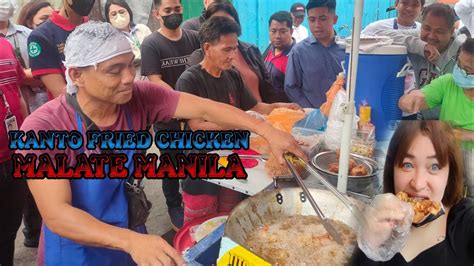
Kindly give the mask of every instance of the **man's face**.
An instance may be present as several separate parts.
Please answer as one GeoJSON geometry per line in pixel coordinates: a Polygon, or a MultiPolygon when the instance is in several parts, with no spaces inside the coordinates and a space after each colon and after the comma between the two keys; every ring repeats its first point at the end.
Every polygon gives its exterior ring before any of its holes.
{"type": "Polygon", "coordinates": [[[440,52],[445,50],[448,46],[454,31],[454,27],[450,28],[447,23],[445,18],[439,16],[435,16],[431,14],[428,14],[423,21],[420,34],[421,39],[426,42],[436,47],[440,52]]]}
{"type": "Polygon", "coordinates": [[[162,2],[160,6],[158,7],[157,14],[156,14],[159,19],[162,16],[167,16],[175,13],[180,14],[184,13],[183,12],[183,8],[181,3],[180,0],[162,0],[162,2]]]}
{"type": "Polygon", "coordinates": [[[272,20],[269,30],[270,32],[270,41],[273,46],[278,49],[284,49],[290,46],[292,42],[292,30],[287,24],[287,22],[279,22],[275,20],[272,20]]]}
{"type": "Polygon", "coordinates": [[[302,16],[294,16],[292,13],[291,15],[293,20],[293,24],[296,28],[297,27],[303,22],[305,17],[304,15],[302,16]]]}
{"type": "Polygon", "coordinates": [[[218,42],[213,44],[209,43],[205,43],[204,46],[205,56],[205,60],[208,60],[214,64],[218,68],[223,71],[232,68],[232,63],[236,55],[238,47],[238,37],[236,33],[232,33],[221,36],[218,42]]]}
{"type": "Polygon", "coordinates": [[[400,23],[408,24],[406,25],[415,23],[416,18],[420,15],[423,7],[422,6],[420,2],[420,0],[399,0],[396,2],[397,18],[400,23]]]}
{"type": "Polygon", "coordinates": [[[106,61],[98,64],[96,70],[94,67],[90,67],[80,70],[81,72],[82,86],[80,86],[80,90],[84,90],[84,93],[96,100],[109,103],[120,104],[126,103],[131,100],[133,89],[133,83],[135,76],[135,68],[133,64],[134,56],[131,52],[126,54],[120,55],[106,61]]]}
{"type": "Polygon", "coordinates": [[[474,55],[461,51],[458,58],[458,63],[459,67],[465,71],[469,75],[474,75],[474,55]]]}
{"type": "Polygon", "coordinates": [[[315,8],[308,9],[308,20],[310,28],[311,33],[313,34],[316,39],[327,40],[325,39],[333,38],[334,31],[333,26],[337,23],[338,17],[326,7],[319,7],[315,8]]]}

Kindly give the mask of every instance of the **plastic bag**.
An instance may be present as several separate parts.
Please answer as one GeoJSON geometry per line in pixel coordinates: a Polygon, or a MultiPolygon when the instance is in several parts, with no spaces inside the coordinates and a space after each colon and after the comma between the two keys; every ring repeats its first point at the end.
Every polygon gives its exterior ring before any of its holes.
{"type": "Polygon", "coordinates": [[[345,82],[345,78],[344,73],[339,73],[336,79],[330,88],[326,93],[326,102],[322,104],[320,108],[321,112],[324,116],[329,117],[330,111],[332,107],[335,98],[338,91],[342,90],[345,82]]]}
{"type": "Polygon", "coordinates": [[[327,118],[323,116],[319,109],[315,109],[309,113],[305,115],[304,119],[297,122],[294,127],[302,128],[307,129],[319,131],[324,131],[326,127],[327,119],[327,118]]]}
{"type": "Polygon", "coordinates": [[[411,228],[413,216],[413,210],[409,204],[400,200],[391,193],[376,196],[371,203],[364,211],[364,215],[365,221],[360,224],[357,240],[359,248],[363,251],[368,258],[374,261],[389,261],[396,253],[400,252],[409,236],[411,228]]]}
{"type": "MultiPolygon", "coordinates": [[[[336,95],[331,107],[330,113],[328,118],[326,131],[325,134],[325,140],[326,148],[333,150],[340,148],[340,146],[344,124],[343,118],[344,118],[343,104],[346,102],[347,96],[346,91],[342,90],[339,90],[336,95]]],[[[354,114],[354,116],[352,128],[352,132],[356,132],[359,119],[359,117],[354,114]]]]}
{"type": "Polygon", "coordinates": [[[266,121],[265,115],[259,113],[254,111],[249,111],[251,110],[245,112],[247,113],[247,114],[258,120],[262,121],[266,121]]]}

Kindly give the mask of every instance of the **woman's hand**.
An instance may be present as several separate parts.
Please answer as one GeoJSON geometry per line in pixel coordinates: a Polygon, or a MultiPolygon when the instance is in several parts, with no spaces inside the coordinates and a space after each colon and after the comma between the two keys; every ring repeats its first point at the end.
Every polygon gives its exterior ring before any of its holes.
{"type": "Polygon", "coordinates": [[[376,195],[369,207],[368,205],[364,211],[365,220],[361,225],[358,235],[358,241],[359,247],[370,259],[378,261],[385,261],[391,259],[394,255],[400,251],[409,234],[413,217],[413,211],[410,205],[400,200],[391,193],[376,195]]]}
{"type": "Polygon", "coordinates": [[[141,234],[133,232],[130,237],[127,251],[138,266],[144,265],[148,266],[161,265],[185,265],[185,262],[180,254],[172,247],[162,238],[158,236],[154,235],[141,234]]]}

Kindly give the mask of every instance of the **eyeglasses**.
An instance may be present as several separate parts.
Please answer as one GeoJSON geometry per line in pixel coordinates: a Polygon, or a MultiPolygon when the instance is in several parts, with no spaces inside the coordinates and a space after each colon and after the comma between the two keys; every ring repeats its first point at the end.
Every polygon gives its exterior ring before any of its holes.
{"type": "Polygon", "coordinates": [[[457,62],[456,62],[456,63],[458,67],[460,70],[460,71],[463,76],[463,77],[468,78],[474,78],[474,74],[468,74],[466,70],[462,68],[461,67],[458,60],[457,62]]]}

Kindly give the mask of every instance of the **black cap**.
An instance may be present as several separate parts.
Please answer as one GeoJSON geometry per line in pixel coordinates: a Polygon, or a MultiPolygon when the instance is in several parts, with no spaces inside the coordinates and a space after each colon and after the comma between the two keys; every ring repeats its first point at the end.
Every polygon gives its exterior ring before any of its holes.
{"type": "Polygon", "coordinates": [[[336,8],[336,0],[309,0],[308,4],[306,5],[306,9],[308,10],[313,8],[322,7],[327,7],[328,9],[335,10],[336,8]]]}
{"type": "Polygon", "coordinates": [[[305,16],[305,5],[301,3],[296,3],[292,5],[290,11],[295,17],[300,17],[305,16]]]}

